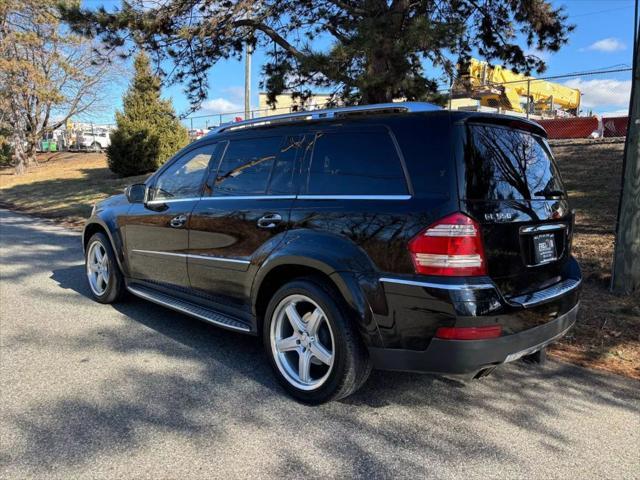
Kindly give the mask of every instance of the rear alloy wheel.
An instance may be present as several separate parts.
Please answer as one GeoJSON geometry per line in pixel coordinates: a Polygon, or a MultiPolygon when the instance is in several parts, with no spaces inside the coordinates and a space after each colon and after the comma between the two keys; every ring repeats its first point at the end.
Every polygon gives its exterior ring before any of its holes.
{"type": "Polygon", "coordinates": [[[88,283],[94,298],[99,302],[104,303],[112,303],[121,297],[124,291],[124,283],[123,278],[118,266],[113,250],[109,241],[103,233],[97,233],[92,236],[87,244],[85,255],[85,266],[88,283]]]}
{"type": "Polygon", "coordinates": [[[318,278],[294,280],[277,291],[267,309],[264,328],[264,342],[276,375],[284,387],[296,398],[307,403],[316,404],[344,397],[352,393],[364,383],[371,369],[367,351],[354,327],[346,306],[339,293],[327,282],[318,278]]]}
{"type": "Polygon", "coordinates": [[[295,387],[302,390],[313,390],[319,388],[330,375],[334,361],[334,336],[330,325],[326,320],[326,314],[312,299],[304,295],[296,294],[282,300],[274,313],[274,320],[271,324],[270,341],[276,364],[281,374],[295,387]]]}

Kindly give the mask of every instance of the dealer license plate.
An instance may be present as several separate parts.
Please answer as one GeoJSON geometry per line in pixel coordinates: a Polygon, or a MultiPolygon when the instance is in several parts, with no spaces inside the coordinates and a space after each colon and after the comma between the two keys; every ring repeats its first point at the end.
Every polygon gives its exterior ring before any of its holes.
{"type": "Polygon", "coordinates": [[[555,240],[554,234],[541,234],[533,237],[534,257],[535,264],[544,264],[553,261],[557,259],[555,240]]]}

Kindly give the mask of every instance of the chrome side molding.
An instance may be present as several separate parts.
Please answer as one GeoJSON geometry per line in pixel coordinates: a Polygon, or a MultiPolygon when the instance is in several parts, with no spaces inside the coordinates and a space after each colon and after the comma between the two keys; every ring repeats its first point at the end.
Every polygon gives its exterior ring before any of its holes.
{"type": "Polygon", "coordinates": [[[164,256],[171,256],[196,259],[230,263],[235,263],[249,265],[251,262],[247,260],[239,259],[227,258],[203,255],[166,252],[158,251],[137,249],[133,249],[131,253],[137,253],[142,254],[164,256]]]}
{"type": "Polygon", "coordinates": [[[303,200],[386,200],[393,201],[404,200],[408,200],[412,198],[411,195],[341,195],[308,195],[299,195],[295,198],[303,200]]]}
{"type": "Polygon", "coordinates": [[[409,200],[413,197],[409,194],[403,195],[308,195],[264,195],[248,196],[194,197],[178,199],[156,200],[147,201],[146,205],[158,205],[185,202],[198,201],[221,201],[244,200],[292,200],[296,199],[307,200],[373,200],[390,201],[409,200]]]}

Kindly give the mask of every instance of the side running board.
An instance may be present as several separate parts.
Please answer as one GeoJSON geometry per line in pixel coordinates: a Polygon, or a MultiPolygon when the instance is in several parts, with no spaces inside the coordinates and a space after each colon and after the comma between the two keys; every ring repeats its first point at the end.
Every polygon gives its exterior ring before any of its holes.
{"type": "Polygon", "coordinates": [[[246,332],[250,332],[249,326],[235,319],[192,303],[152,289],[139,285],[130,285],[126,287],[131,293],[139,297],[210,323],[221,327],[237,331],[246,332]]]}

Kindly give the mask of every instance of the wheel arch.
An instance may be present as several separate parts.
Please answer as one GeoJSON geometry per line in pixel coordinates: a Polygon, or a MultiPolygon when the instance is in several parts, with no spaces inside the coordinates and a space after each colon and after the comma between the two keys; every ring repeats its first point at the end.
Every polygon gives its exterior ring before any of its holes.
{"type": "Polygon", "coordinates": [[[253,313],[256,320],[256,328],[259,335],[261,333],[265,313],[270,300],[277,290],[287,283],[301,277],[316,277],[324,280],[337,289],[349,308],[353,312],[357,325],[365,344],[374,346],[379,344],[381,340],[369,303],[356,275],[350,272],[336,270],[337,266],[323,259],[305,256],[289,255],[282,255],[270,261],[266,262],[258,272],[253,283],[251,296],[253,313]]]}
{"type": "Polygon", "coordinates": [[[98,218],[91,218],[84,226],[82,237],[83,252],[86,252],[87,245],[90,238],[97,233],[102,233],[106,235],[110,242],[112,248],[114,252],[121,272],[125,273],[126,271],[124,267],[123,256],[123,244],[118,234],[115,238],[111,231],[105,222],[98,218]]]}

